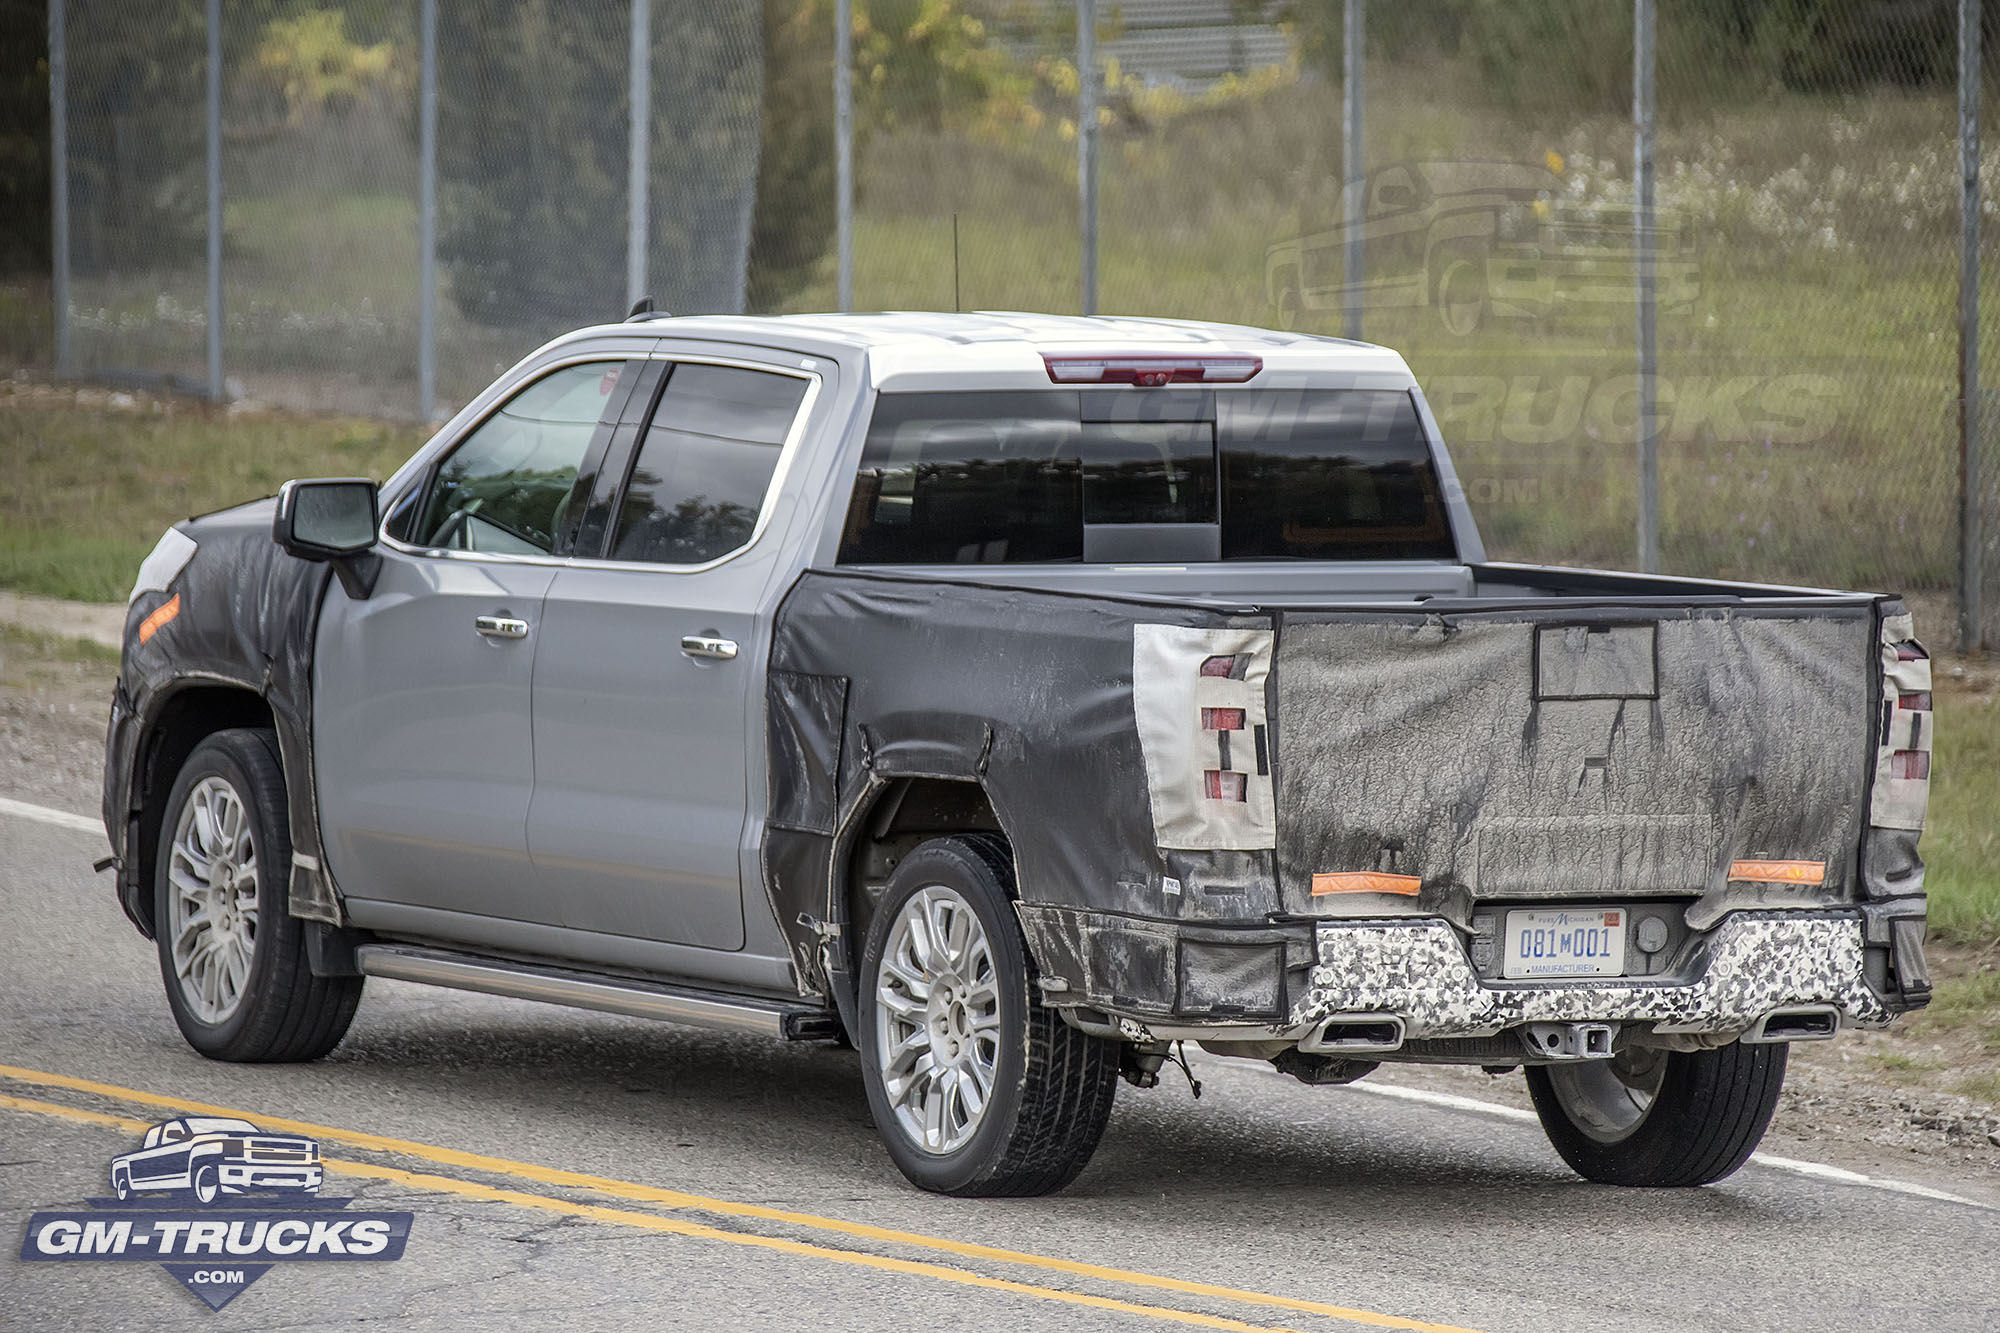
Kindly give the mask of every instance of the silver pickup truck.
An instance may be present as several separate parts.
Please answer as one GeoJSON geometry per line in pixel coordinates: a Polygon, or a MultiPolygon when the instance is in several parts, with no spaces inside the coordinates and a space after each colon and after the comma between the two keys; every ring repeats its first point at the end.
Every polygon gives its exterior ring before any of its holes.
{"type": "Polygon", "coordinates": [[[859,1048],[871,1110],[897,1166],[921,1188],[971,1196],[1050,1192],[1076,1177],[1102,1134],[1119,1078],[1149,1088],[1182,1041],[1331,1085],[1397,1061],[1523,1068],[1554,1148],[1587,1178],[1633,1185],[1700,1185],[1745,1161],[1772,1115],[1791,1042],[1879,1024],[1928,1000],[1920,835],[1932,742],[1929,663],[1901,603],[1887,596],[1488,563],[1424,396],[1393,351],[1320,337],[1167,320],[907,315],[643,318],[560,337],[499,378],[387,481],[297,480],[269,499],[175,525],[139,574],[110,727],[104,804],[124,910],[157,947],[171,1009],[192,1046],[218,1060],[312,1060],[340,1041],[370,975],[859,1048]]]}

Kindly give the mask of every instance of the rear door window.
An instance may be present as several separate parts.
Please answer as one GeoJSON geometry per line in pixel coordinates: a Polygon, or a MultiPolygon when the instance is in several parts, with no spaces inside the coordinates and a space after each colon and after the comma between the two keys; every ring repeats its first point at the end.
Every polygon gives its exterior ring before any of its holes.
{"type": "Polygon", "coordinates": [[[638,448],[618,511],[609,555],[612,560],[677,565],[699,564],[720,558],[750,543],[784,446],[811,381],[801,377],[748,368],[687,362],[675,364],[638,448]]]}

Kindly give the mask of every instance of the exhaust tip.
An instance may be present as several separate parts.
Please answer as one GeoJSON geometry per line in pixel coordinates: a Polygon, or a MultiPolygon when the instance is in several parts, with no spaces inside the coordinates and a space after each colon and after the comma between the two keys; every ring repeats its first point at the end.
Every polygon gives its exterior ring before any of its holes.
{"type": "Polygon", "coordinates": [[[1405,1022],[1400,1016],[1387,1014],[1342,1015],[1327,1019],[1309,1036],[1299,1042],[1299,1049],[1306,1052],[1344,1055],[1393,1052],[1404,1044],[1406,1037],[1405,1022]]]}
{"type": "Polygon", "coordinates": [[[1840,1028],[1840,1011],[1833,1005],[1793,1006],[1774,1010],[1762,1016],[1740,1039],[1744,1044],[1774,1044],[1808,1040],[1827,1040],[1837,1036],[1840,1028]]]}

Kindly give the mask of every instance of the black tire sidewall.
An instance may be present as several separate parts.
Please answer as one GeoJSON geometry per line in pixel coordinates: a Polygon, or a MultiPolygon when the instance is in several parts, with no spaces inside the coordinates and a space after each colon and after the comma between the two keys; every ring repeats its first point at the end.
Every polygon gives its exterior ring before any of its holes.
{"type": "Polygon", "coordinates": [[[870,1111],[880,1135],[900,1170],[914,1183],[927,1190],[953,1194],[975,1184],[1002,1160],[1012,1139],[1022,1103],[1028,1067],[1029,963],[1007,889],[976,851],[960,841],[942,840],[921,845],[897,866],[871,920],[861,969],[857,1009],[860,1031],[857,1035],[870,1111]],[[970,903],[988,937],[999,998],[1001,1032],[993,1091],[978,1128],[966,1144],[948,1154],[932,1154],[910,1140],[895,1114],[880,1077],[876,992],[878,971],[896,916],[912,896],[933,884],[949,887],[970,903]]]}
{"type": "Polygon", "coordinates": [[[1529,1066],[1526,1079],[1538,1116],[1553,1147],[1584,1178],[1601,1183],[1641,1187],[1684,1187],[1708,1184],[1733,1172],[1747,1159],[1769,1123],[1782,1082],[1788,1049],[1783,1044],[1668,1053],[1663,1082],[1648,1113],[1628,1135],[1614,1142],[1603,1142],[1584,1132],[1571,1117],[1544,1066],[1529,1066]]]}
{"type": "Polygon", "coordinates": [[[175,1020],[189,1044],[206,1057],[227,1059],[247,1044],[272,991],[271,974],[281,951],[295,944],[296,927],[288,912],[291,853],[284,788],[273,791],[253,773],[254,757],[245,759],[245,747],[265,744],[262,734],[246,730],[217,733],[196,746],[177,776],[166,807],[155,864],[155,905],[156,941],[164,986],[175,1020]],[[234,787],[253,823],[254,851],[258,877],[258,920],[250,969],[236,1010],[221,1023],[206,1023],[188,1007],[173,972],[169,871],[174,839],[188,795],[204,777],[220,776],[234,787]]]}

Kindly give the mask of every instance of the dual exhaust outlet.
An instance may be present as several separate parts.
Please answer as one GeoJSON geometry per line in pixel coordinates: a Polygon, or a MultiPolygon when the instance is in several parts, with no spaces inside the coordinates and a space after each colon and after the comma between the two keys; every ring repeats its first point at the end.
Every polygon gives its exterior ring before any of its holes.
{"type": "MultiPolygon", "coordinates": [[[[1406,1021],[1396,1014],[1337,1015],[1324,1021],[1299,1043],[1299,1049],[1308,1053],[1347,1056],[1381,1055],[1398,1051],[1406,1041],[1406,1021]]],[[[1521,1029],[1521,1039],[1530,1054],[1546,1061],[1577,1061],[1612,1058],[1618,1025],[1598,1022],[1563,1023],[1530,1023],[1521,1029]]],[[[1777,1044],[1795,1041],[1832,1039],[1840,1030],[1840,1011],[1833,1005],[1805,1005],[1775,1009],[1759,1017],[1739,1039],[1746,1044],[1777,1044]]]]}

